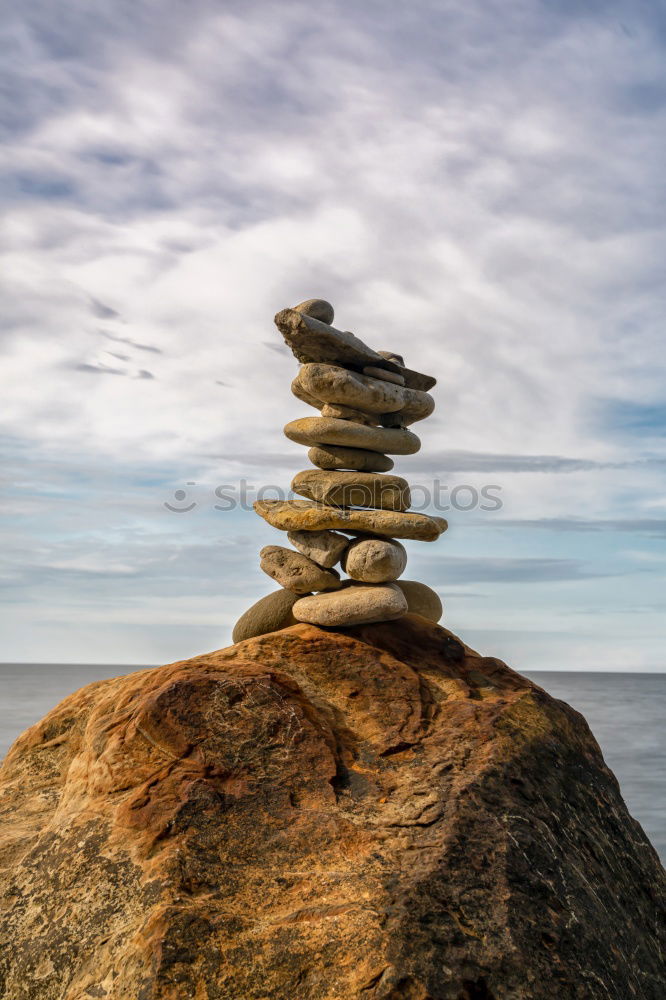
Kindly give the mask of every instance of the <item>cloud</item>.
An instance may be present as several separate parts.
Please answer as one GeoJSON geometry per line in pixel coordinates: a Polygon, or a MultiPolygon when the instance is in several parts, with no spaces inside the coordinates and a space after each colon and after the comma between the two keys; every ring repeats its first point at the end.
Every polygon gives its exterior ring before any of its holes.
{"type": "Polygon", "coordinates": [[[570,559],[528,557],[524,558],[447,557],[446,557],[442,557],[442,568],[447,584],[488,583],[545,583],[598,578],[607,574],[588,566],[580,560],[570,559]]]}
{"type": "MultiPolygon", "coordinates": [[[[315,9],[300,0],[277,6],[264,0],[162,4],[159,20],[148,0],[106,8],[74,0],[57,11],[43,0],[29,0],[4,18],[3,145],[0,162],[7,176],[0,251],[4,432],[21,452],[18,475],[87,496],[78,519],[96,519],[99,477],[110,495],[129,467],[138,480],[161,474],[165,497],[185,480],[214,483],[257,470],[288,478],[305,454],[283,442],[281,427],[304,410],[288,391],[296,365],[271,323],[277,309],[314,295],[333,300],[339,325],[376,347],[403,351],[409,365],[438,375],[435,415],[415,429],[424,442],[420,453],[395,464],[406,475],[501,475],[510,525],[491,535],[520,546],[527,525],[583,511],[587,522],[641,522],[648,496],[663,495],[663,262],[666,238],[661,139],[666,121],[663,20],[657,8],[615,0],[608,5],[417,0],[403,7],[335,0],[315,9]],[[64,480],[54,456],[75,456],[64,480]]],[[[551,550],[532,554],[544,563],[504,567],[504,572],[579,576],[596,569],[567,548],[564,529],[551,550]]],[[[246,570],[240,561],[221,575],[218,566],[198,569],[208,587],[233,588],[246,570]]],[[[133,564],[123,549],[143,544],[122,532],[108,549],[115,565],[133,564]]],[[[157,531],[159,503],[144,521],[132,506],[118,508],[147,535],[157,531]]],[[[248,598],[258,596],[253,540],[247,547],[248,598]]],[[[96,607],[124,601],[120,574],[96,607]]],[[[160,582],[142,565],[145,594],[158,592],[160,582]]],[[[115,507],[101,507],[110,539],[115,507]]],[[[37,574],[30,579],[35,610],[40,599],[37,574]]],[[[56,551],[49,566],[70,558],[56,551]]],[[[458,573],[482,572],[466,562],[458,573]]]]}
{"type": "Polygon", "coordinates": [[[92,314],[98,318],[108,320],[120,318],[119,313],[112,308],[100,302],[93,298],[90,301],[90,306],[92,314]]]}
{"type": "Polygon", "coordinates": [[[499,527],[514,529],[539,529],[555,532],[612,532],[634,534],[643,534],[655,538],[666,538],[666,519],[650,518],[635,518],[591,519],[571,517],[569,518],[512,519],[502,519],[499,523],[499,527]]]}

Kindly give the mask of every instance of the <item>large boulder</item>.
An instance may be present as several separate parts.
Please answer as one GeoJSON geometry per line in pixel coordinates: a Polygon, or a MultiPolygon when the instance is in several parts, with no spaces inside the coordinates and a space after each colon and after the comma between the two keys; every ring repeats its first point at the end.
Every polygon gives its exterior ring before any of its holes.
{"type": "Polygon", "coordinates": [[[70,696],[15,743],[0,773],[0,996],[13,1000],[470,1000],[660,1000],[666,995],[663,928],[664,872],[642,830],[629,813],[583,717],[495,659],[481,657],[445,630],[414,615],[398,621],[332,632],[301,624],[180,663],[95,683],[70,696]]]}

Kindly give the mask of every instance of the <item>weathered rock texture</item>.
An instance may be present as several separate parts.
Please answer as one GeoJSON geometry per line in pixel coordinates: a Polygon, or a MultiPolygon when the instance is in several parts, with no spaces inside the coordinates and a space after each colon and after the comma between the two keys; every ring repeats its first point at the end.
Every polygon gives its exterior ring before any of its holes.
{"type": "Polygon", "coordinates": [[[71,696],[16,742],[0,774],[0,995],[7,1000],[590,1000],[662,1000],[666,993],[663,928],[664,874],[640,827],[627,813],[617,785],[582,717],[497,661],[478,657],[440,627],[410,615],[397,622],[326,632],[303,624],[189,661],[97,683],[71,696]]]}

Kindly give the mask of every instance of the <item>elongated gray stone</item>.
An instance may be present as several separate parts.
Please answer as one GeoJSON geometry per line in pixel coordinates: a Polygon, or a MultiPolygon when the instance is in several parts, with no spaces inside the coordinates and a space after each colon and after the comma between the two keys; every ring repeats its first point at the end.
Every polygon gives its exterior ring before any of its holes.
{"type": "Polygon", "coordinates": [[[333,506],[375,508],[390,510],[404,511],[409,508],[411,500],[408,482],[397,476],[347,471],[305,470],[297,474],[292,481],[291,486],[292,491],[313,500],[333,506]]]}
{"type": "Polygon", "coordinates": [[[393,460],[385,455],[360,449],[330,445],[326,446],[316,446],[309,449],[308,456],[313,465],[325,470],[341,469],[365,471],[384,472],[390,471],[394,465],[393,460]]]}
{"type": "Polygon", "coordinates": [[[368,510],[336,508],[306,500],[263,500],[254,502],[254,510],[270,524],[280,530],[291,531],[337,530],[354,534],[370,534],[392,538],[403,538],[430,541],[436,540],[445,528],[446,522],[440,518],[434,519],[424,514],[381,510],[368,510]]]}
{"type": "Polygon", "coordinates": [[[325,403],[343,404],[365,412],[381,414],[399,411],[406,422],[413,422],[426,418],[434,411],[434,399],[429,394],[336,366],[312,363],[303,365],[291,386],[294,391],[298,390],[325,403]]]}
{"type": "Polygon", "coordinates": [[[261,569],[287,590],[297,593],[308,593],[312,591],[322,591],[336,589],[341,586],[339,575],[333,570],[323,568],[301,553],[285,547],[272,545],[263,547],[260,552],[261,569]]]}
{"type": "Polygon", "coordinates": [[[401,590],[393,584],[379,585],[362,585],[350,583],[333,594],[319,594],[300,599],[293,605],[292,612],[295,618],[299,621],[326,627],[336,627],[393,620],[401,617],[407,610],[407,602],[401,590]]]}
{"type": "Polygon", "coordinates": [[[363,374],[367,376],[390,382],[401,386],[405,386],[405,380],[402,375],[372,366],[367,366],[363,368],[363,374]]]}
{"type": "Polygon", "coordinates": [[[326,323],[293,309],[284,309],[275,316],[275,323],[297,359],[303,362],[313,361],[340,362],[359,366],[374,365],[398,371],[398,366],[382,357],[349,331],[341,331],[326,323]]]}
{"type": "Polygon", "coordinates": [[[288,538],[292,545],[302,553],[319,565],[325,568],[331,568],[337,563],[350,543],[350,539],[336,532],[328,530],[318,531],[288,531],[288,538]]]}
{"type": "Polygon", "coordinates": [[[356,424],[350,421],[319,417],[307,417],[292,421],[285,426],[284,433],[290,440],[309,446],[325,444],[338,445],[383,453],[407,455],[416,453],[420,447],[420,439],[406,428],[401,429],[372,427],[356,424]]]}
{"type": "Polygon", "coordinates": [[[427,390],[436,384],[436,379],[403,367],[384,357],[369,347],[351,332],[339,330],[315,318],[291,309],[284,309],[275,316],[275,323],[297,359],[304,362],[336,362],[362,367],[370,365],[396,372],[404,377],[406,386],[416,389],[427,390]]]}
{"type": "Polygon", "coordinates": [[[403,573],[407,563],[407,554],[405,548],[398,541],[373,538],[355,540],[344,553],[342,565],[343,569],[353,580],[371,583],[381,583],[395,581],[403,573]]]}

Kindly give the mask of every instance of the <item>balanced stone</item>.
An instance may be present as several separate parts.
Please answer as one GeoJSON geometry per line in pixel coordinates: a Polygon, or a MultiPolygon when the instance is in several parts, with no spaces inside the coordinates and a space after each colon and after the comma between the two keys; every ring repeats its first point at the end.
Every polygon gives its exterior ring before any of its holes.
{"type": "Polygon", "coordinates": [[[381,585],[364,585],[348,584],[334,594],[320,594],[300,599],[293,605],[292,614],[299,621],[321,626],[336,627],[392,620],[399,618],[407,612],[407,602],[401,590],[393,584],[381,585]]]}
{"type": "Polygon", "coordinates": [[[303,362],[335,362],[361,367],[374,366],[401,374],[407,387],[426,391],[436,384],[436,379],[404,367],[370,348],[352,333],[348,331],[341,331],[317,319],[293,309],[284,309],[275,316],[275,323],[296,358],[303,362]]]}
{"type": "Polygon", "coordinates": [[[395,537],[428,541],[435,541],[444,530],[445,520],[440,518],[435,519],[423,514],[381,510],[340,509],[304,500],[262,500],[254,502],[254,510],[270,524],[278,529],[287,531],[302,530],[338,530],[349,533],[370,534],[391,538],[395,537]]]}
{"type": "Polygon", "coordinates": [[[261,569],[286,589],[301,594],[313,591],[322,591],[336,589],[341,586],[339,576],[336,571],[323,568],[303,554],[281,546],[268,545],[260,550],[261,569]]]}
{"type": "Polygon", "coordinates": [[[334,317],[334,310],[332,305],[325,300],[316,298],[307,300],[294,307],[295,311],[313,318],[325,324],[332,324],[334,317]]]}
{"type": "Polygon", "coordinates": [[[318,468],[327,470],[342,469],[363,471],[386,472],[391,470],[394,465],[393,460],[383,454],[356,448],[329,446],[317,446],[309,449],[307,458],[318,468]]]}
{"type": "Polygon", "coordinates": [[[367,412],[380,414],[399,411],[411,422],[426,418],[434,411],[434,399],[428,393],[398,385],[339,367],[323,364],[304,364],[295,380],[299,389],[322,402],[342,404],[367,412]]]}
{"type": "Polygon", "coordinates": [[[333,506],[376,508],[399,511],[405,511],[409,508],[411,501],[409,486],[407,481],[398,476],[346,471],[305,470],[297,474],[292,481],[291,486],[292,491],[313,500],[333,506]]]}
{"type": "Polygon", "coordinates": [[[345,550],[350,545],[350,539],[345,536],[329,530],[319,531],[288,531],[288,538],[292,545],[306,556],[322,567],[329,568],[333,567],[340,559],[345,550]]]}
{"type": "Polygon", "coordinates": [[[232,638],[233,642],[237,643],[252,637],[266,634],[296,624],[296,620],[292,613],[293,604],[299,599],[300,594],[281,588],[262,598],[249,608],[238,620],[234,628],[232,638]]]}
{"type": "Polygon", "coordinates": [[[398,367],[395,363],[384,359],[351,332],[339,330],[324,322],[294,309],[284,309],[277,314],[274,321],[296,358],[303,362],[315,361],[336,362],[361,366],[376,365],[397,371],[398,367]]]}
{"type": "Polygon", "coordinates": [[[436,623],[441,619],[443,612],[442,602],[438,594],[425,584],[416,581],[406,580],[397,580],[396,584],[402,591],[407,601],[409,612],[417,614],[436,623]]]}
{"type": "Polygon", "coordinates": [[[367,413],[341,404],[332,404],[326,403],[320,408],[321,416],[349,420],[369,426],[377,426],[381,421],[380,415],[367,413]]]}
{"type": "Polygon", "coordinates": [[[381,428],[369,427],[344,420],[320,417],[307,417],[292,421],[285,426],[284,433],[291,440],[308,446],[324,444],[338,445],[383,453],[406,455],[417,453],[420,448],[420,439],[406,428],[381,428]]]}
{"type": "Polygon", "coordinates": [[[371,366],[363,367],[363,374],[375,378],[393,383],[401,386],[405,386],[405,380],[402,375],[371,366]]]}
{"type": "Polygon", "coordinates": [[[383,583],[397,580],[406,567],[407,555],[405,548],[398,541],[372,538],[358,540],[352,543],[344,554],[342,566],[344,571],[354,580],[371,583],[383,583]]]}

